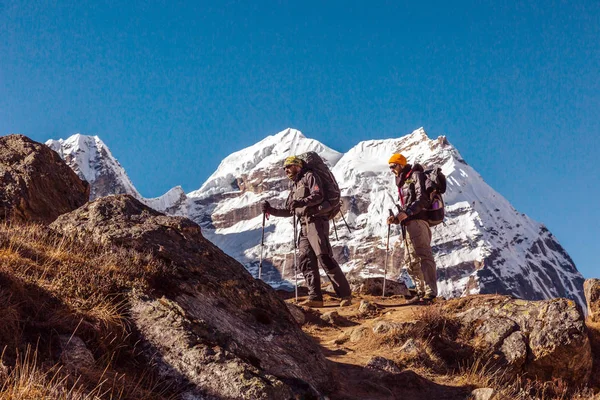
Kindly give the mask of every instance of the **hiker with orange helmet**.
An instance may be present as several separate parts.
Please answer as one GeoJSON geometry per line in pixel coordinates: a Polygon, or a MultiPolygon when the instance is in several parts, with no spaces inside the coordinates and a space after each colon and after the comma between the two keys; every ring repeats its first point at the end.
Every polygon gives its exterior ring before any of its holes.
{"type": "Polygon", "coordinates": [[[418,298],[427,301],[433,300],[437,295],[437,286],[436,267],[431,246],[432,233],[426,217],[426,211],[429,206],[429,199],[426,189],[426,178],[423,167],[418,164],[410,165],[402,154],[397,153],[392,155],[388,161],[389,167],[396,177],[395,182],[398,189],[400,203],[397,207],[399,212],[395,215],[388,216],[387,224],[401,224],[405,248],[405,253],[408,257],[407,270],[408,274],[415,285],[418,298]]]}

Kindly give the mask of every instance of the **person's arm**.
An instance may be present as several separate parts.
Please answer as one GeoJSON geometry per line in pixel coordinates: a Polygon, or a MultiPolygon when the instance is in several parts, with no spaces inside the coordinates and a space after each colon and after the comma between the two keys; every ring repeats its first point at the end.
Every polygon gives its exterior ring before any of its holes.
{"type": "Polygon", "coordinates": [[[289,206],[292,200],[293,193],[291,190],[289,194],[285,204],[285,208],[282,209],[273,207],[270,205],[268,201],[263,201],[261,205],[262,211],[264,213],[268,213],[276,217],[290,217],[293,215],[291,211],[289,206]]]}

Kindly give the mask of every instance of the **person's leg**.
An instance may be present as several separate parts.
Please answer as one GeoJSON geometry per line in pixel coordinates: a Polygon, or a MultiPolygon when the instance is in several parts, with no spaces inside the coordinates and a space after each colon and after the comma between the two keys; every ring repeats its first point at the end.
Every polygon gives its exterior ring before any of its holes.
{"type": "Polygon", "coordinates": [[[305,236],[301,236],[298,247],[299,249],[299,269],[305,279],[308,290],[308,298],[311,300],[317,300],[322,301],[323,299],[320,284],[320,278],[317,259],[315,254],[310,245],[308,238],[305,236]]]}
{"type": "Polygon", "coordinates": [[[333,252],[329,240],[329,221],[324,218],[318,218],[308,223],[308,229],[307,236],[311,246],[317,256],[319,263],[326,273],[337,295],[342,298],[347,298],[351,297],[351,290],[349,284],[338,263],[333,257],[333,252]]]}
{"type": "MultiPolygon", "coordinates": [[[[415,220],[409,222],[410,228],[410,232],[409,236],[411,239],[413,250],[416,257],[419,261],[419,267],[424,283],[424,296],[433,298],[437,296],[437,281],[435,261],[432,253],[431,244],[431,231],[429,226],[426,221],[420,220],[415,220]]],[[[407,224],[407,232],[409,228],[407,224]]]]}
{"type": "Polygon", "coordinates": [[[407,267],[407,271],[411,279],[415,285],[415,288],[419,297],[424,296],[426,291],[425,284],[425,279],[421,267],[421,260],[416,251],[415,244],[415,238],[417,238],[420,233],[416,220],[406,222],[406,236],[404,240],[406,248],[405,258],[407,267]]]}

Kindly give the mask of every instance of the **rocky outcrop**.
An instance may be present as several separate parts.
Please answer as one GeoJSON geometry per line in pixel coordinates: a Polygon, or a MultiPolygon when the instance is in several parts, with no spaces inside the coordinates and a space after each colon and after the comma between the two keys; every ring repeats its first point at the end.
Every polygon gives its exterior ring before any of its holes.
{"type": "Polygon", "coordinates": [[[592,322],[600,322],[600,279],[587,279],[584,284],[584,292],[587,305],[587,310],[588,316],[592,322]]]}
{"type": "MultiPolygon", "coordinates": [[[[368,278],[351,281],[351,287],[353,292],[377,296],[381,296],[383,291],[383,278],[377,277],[378,278],[371,277],[368,278]]],[[[386,279],[386,296],[400,295],[401,296],[409,296],[410,292],[404,283],[386,279]]]]}
{"type": "Polygon", "coordinates": [[[140,335],[145,353],[156,362],[163,377],[177,382],[178,387],[189,387],[188,395],[198,398],[246,398],[251,399],[284,398],[332,389],[332,376],[317,345],[302,332],[285,305],[268,285],[254,279],[242,266],[203,237],[199,226],[186,218],[166,216],[147,207],[131,196],[121,195],[102,198],[56,220],[50,227],[72,237],[120,246],[155,255],[173,269],[170,274],[154,284],[155,293],[133,293],[129,302],[132,321],[140,335]]]}
{"type": "Polygon", "coordinates": [[[37,222],[47,224],[56,219],[59,215],[72,211],[86,203],[89,197],[89,185],[78,177],[64,162],[56,153],[46,146],[21,135],[10,135],[0,137],[0,201],[0,220],[8,220],[12,222],[37,222]]]}
{"type": "Polygon", "coordinates": [[[590,344],[582,313],[574,301],[566,299],[557,299],[542,301],[530,301],[518,300],[503,296],[471,296],[466,298],[449,301],[444,307],[444,312],[456,318],[469,334],[465,334],[463,338],[482,354],[487,354],[502,365],[508,366],[511,371],[520,373],[524,372],[543,380],[550,380],[558,378],[576,385],[586,384],[590,377],[592,365],[592,357],[590,344]]]}

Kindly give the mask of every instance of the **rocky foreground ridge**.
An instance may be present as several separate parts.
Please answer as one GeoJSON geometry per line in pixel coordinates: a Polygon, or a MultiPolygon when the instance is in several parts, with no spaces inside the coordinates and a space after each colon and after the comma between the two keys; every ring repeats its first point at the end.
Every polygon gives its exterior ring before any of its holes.
{"type": "MultiPolygon", "coordinates": [[[[109,196],[84,204],[66,202],[64,213],[56,218],[43,207],[22,207],[68,196],[78,197],[86,184],[73,180],[70,193],[52,171],[60,161],[50,157],[37,168],[20,168],[24,160],[39,160],[46,150],[22,137],[10,137],[0,140],[0,186],[21,182],[20,190],[4,191],[5,223],[0,226],[0,343],[4,349],[0,365],[0,398],[101,399],[378,399],[557,398],[592,398],[600,388],[598,357],[600,353],[600,327],[590,319],[586,325],[581,308],[573,300],[561,299],[532,302],[501,296],[470,296],[425,306],[405,303],[403,284],[389,285],[399,294],[383,300],[373,292],[381,284],[368,279],[356,287],[354,305],[337,309],[329,296],[323,309],[302,309],[294,306],[285,292],[277,293],[270,286],[253,278],[244,267],[205,238],[199,225],[186,218],[163,215],[128,195],[109,196]]],[[[598,282],[589,280],[590,315],[596,315],[598,282]]]]}

